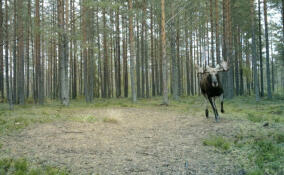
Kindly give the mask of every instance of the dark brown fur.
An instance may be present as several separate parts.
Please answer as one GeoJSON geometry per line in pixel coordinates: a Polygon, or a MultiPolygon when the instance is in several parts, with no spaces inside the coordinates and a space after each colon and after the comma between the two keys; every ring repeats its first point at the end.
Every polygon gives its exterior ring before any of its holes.
{"type": "MultiPolygon", "coordinates": [[[[217,73],[217,77],[218,85],[217,87],[213,87],[212,85],[212,81],[210,73],[204,73],[202,76],[200,83],[200,85],[201,91],[204,96],[210,103],[214,112],[216,121],[218,121],[219,117],[217,109],[215,103],[215,97],[221,97],[219,96],[223,95],[223,88],[218,75],[217,73]]],[[[209,112],[207,108],[206,107],[205,114],[208,119],[209,115],[209,112]]],[[[221,102],[221,112],[224,113],[223,104],[223,99],[221,102]]]]}

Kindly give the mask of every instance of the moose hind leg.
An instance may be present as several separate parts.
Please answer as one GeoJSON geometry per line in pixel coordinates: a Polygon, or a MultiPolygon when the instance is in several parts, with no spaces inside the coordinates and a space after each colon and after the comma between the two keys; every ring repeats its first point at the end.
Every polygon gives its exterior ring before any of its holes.
{"type": "Polygon", "coordinates": [[[221,112],[224,113],[225,112],[223,106],[224,97],[223,93],[220,97],[221,105],[221,112]]]}

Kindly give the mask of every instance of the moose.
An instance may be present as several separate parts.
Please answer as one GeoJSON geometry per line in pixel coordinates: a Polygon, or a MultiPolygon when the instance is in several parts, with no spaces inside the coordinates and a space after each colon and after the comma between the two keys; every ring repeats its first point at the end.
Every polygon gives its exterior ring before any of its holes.
{"type": "Polygon", "coordinates": [[[221,106],[221,112],[224,113],[223,103],[224,95],[223,96],[224,91],[221,82],[219,78],[218,72],[225,72],[229,70],[228,63],[224,61],[223,61],[214,68],[209,66],[205,68],[200,68],[202,67],[197,66],[197,71],[198,75],[201,75],[200,86],[202,95],[205,97],[206,106],[205,113],[207,119],[209,116],[208,105],[208,101],[209,101],[212,107],[215,117],[216,122],[220,121],[219,120],[219,117],[217,108],[215,103],[215,99],[220,96],[221,106]]]}

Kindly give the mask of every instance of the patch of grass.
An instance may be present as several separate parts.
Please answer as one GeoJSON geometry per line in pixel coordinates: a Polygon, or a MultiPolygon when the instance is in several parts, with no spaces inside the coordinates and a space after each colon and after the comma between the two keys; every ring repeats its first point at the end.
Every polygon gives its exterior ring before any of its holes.
{"type": "Polygon", "coordinates": [[[247,115],[247,119],[253,122],[255,122],[255,123],[264,121],[263,117],[255,115],[254,113],[248,113],[247,115]]]}
{"type": "Polygon", "coordinates": [[[0,174],[6,174],[25,175],[68,175],[69,173],[65,170],[60,170],[60,169],[48,166],[42,166],[36,167],[30,163],[25,159],[17,159],[3,158],[5,159],[0,159],[0,174]]]}
{"type": "Polygon", "coordinates": [[[207,139],[206,139],[203,141],[203,145],[208,146],[213,146],[217,148],[225,151],[230,149],[230,142],[228,140],[223,137],[217,136],[213,136],[215,137],[211,137],[207,139]]]}
{"type": "Polygon", "coordinates": [[[103,117],[103,122],[107,123],[111,123],[116,124],[118,123],[118,120],[116,118],[110,117],[105,117],[104,119],[103,117]]]}
{"type": "Polygon", "coordinates": [[[264,137],[260,139],[256,139],[253,145],[254,152],[250,155],[250,160],[256,165],[258,170],[256,171],[260,170],[265,173],[263,174],[280,174],[280,172],[284,173],[284,166],[283,168],[284,162],[284,149],[283,145],[279,144],[274,140],[267,138],[264,137]]]}

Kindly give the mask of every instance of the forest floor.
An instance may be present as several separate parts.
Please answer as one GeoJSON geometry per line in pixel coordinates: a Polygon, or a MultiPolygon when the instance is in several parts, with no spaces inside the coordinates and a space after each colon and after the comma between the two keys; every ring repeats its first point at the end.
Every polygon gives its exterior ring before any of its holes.
{"type": "MultiPolygon", "coordinates": [[[[75,103],[66,108],[59,106],[47,105],[43,107],[28,105],[24,107],[19,107],[12,112],[4,110],[7,117],[11,116],[12,124],[0,117],[0,154],[0,158],[11,159],[15,160],[24,158],[32,167],[46,165],[63,170],[67,174],[195,174],[229,174],[247,174],[268,171],[276,174],[284,172],[283,162],[284,158],[283,152],[284,132],[283,118],[284,108],[282,101],[272,102],[265,102],[266,106],[262,104],[257,105],[246,99],[238,99],[238,102],[245,102],[247,106],[231,101],[225,104],[225,114],[220,114],[221,118],[220,122],[216,123],[211,111],[209,120],[205,118],[202,101],[195,97],[193,99],[187,98],[182,99],[178,102],[173,102],[168,106],[159,106],[159,99],[143,100],[137,104],[132,104],[123,99],[109,102],[104,100],[90,104],[75,103]],[[257,149],[253,148],[266,138],[271,138],[273,159],[269,161],[269,165],[264,161],[258,164],[257,149]],[[274,164],[270,168],[270,163],[274,164]],[[275,145],[277,149],[273,150],[275,145]]],[[[1,173],[1,160],[0,162],[0,175],[1,173]]],[[[17,170],[8,170],[12,172],[17,170]]]]}

